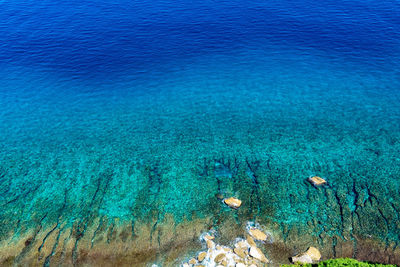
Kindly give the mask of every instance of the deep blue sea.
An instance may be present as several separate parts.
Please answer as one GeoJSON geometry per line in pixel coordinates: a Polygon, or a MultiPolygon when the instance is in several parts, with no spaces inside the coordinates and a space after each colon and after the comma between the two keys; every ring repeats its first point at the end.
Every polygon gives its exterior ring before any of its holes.
{"type": "Polygon", "coordinates": [[[264,253],[276,263],[288,263],[288,258],[312,245],[321,249],[324,258],[347,257],[400,265],[400,2],[394,0],[372,1],[340,0],[220,1],[116,0],[64,1],[0,0],[0,265],[62,266],[140,266],[155,263],[165,266],[176,266],[192,252],[202,248],[197,238],[205,230],[214,229],[223,244],[239,235],[248,222],[257,223],[273,234],[275,242],[263,246],[264,253]],[[218,198],[231,196],[239,197],[244,204],[238,211],[227,208],[218,198]],[[315,188],[305,180],[314,174],[328,181],[328,186],[315,188]]]}

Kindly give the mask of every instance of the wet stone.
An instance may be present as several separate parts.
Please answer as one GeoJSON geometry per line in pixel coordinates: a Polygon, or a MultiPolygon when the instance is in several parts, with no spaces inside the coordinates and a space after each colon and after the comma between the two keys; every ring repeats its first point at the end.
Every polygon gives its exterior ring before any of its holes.
{"type": "Polygon", "coordinates": [[[216,237],[210,235],[206,235],[205,234],[204,239],[208,240],[212,240],[216,237]]]}
{"type": "Polygon", "coordinates": [[[292,256],[292,261],[295,263],[305,263],[310,264],[318,261],[321,259],[321,255],[318,249],[314,247],[309,247],[307,251],[306,252],[293,257],[292,256]]]}
{"type": "MultiPolygon", "coordinates": [[[[257,240],[263,241],[267,240],[267,235],[263,232],[260,230],[256,228],[250,228],[249,232],[252,237],[257,240]]],[[[249,243],[251,246],[250,242],[249,243]]]]}
{"type": "Polygon", "coordinates": [[[248,235],[246,238],[247,243],[251,246],[257,246],[253,238],[252,237],[248,235]]]}
{"type": "Polygon", "coordinates": [[[268,260],[260,249],[256,247],[253,246],[250,248],[249,255],[256,259],[260,260],[262,262],[266,263],[270,262],[268,260]]]}
{"type": "Polygon", "coordinates": [[[308,178],[308,181],[315,186],[321,186],[326,184],[327,183],[326,180],[325,180],[322,178],[317,176],[313,176],[313,177],[308,178]]]}
{"type": "Polygon", "coordinates": [[[237,209],[238,208],[241,206],[242,202],[241,200],[233,197],[228,198],[224,199],[224,203],[230,207],[233,208],[237,209]]]}
{"type": "Polygon", "coordinates": [[[202,262],[205,258],[207,255],[207,253],[205,252],[201,252],[199,253],[197,258],[199,262],[202,262]]]}
{"type": "Polygon", "coordinates": [[[211,249],[215,247],[215,243],[213,241],[209,240],[206,241],[207,245],[207,248],[211,249]]]}
{"type": "Polygon", "coordinates": [[[246,256],[245,250],[242,248],[235,248],[234,251],[235,254],[242,258],[245,258],[246,256]]]}
{"type": "Polygon", "coordinates": [[[217,255],[214,260],[214,262],[218,263],[223,262],[221,261],[225,258],[225,254],[224,253],[220,253],[222,254],[217,255]]]}

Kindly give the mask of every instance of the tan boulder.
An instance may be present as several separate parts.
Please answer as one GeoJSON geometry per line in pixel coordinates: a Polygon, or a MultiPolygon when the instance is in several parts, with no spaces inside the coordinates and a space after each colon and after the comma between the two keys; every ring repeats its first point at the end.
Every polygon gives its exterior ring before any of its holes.
{"type": "Polygon", "coordinates": [[[220,263],[224,260],[225,256],[225,254],[223,253],[218,254],[214,259],[215,264],[216,263],[220,263]]]}
{"type": "Polygon", "coordinates": [[[243,248],[235,248],[234,251],[234,253],[240,257],[241,258],[245,258],[246,256],[245,249],[243,248]]]}
{"type": "Polygon", "coordinates": [[[265,256],[261,250],[259,248],[252,246],[250,249],[249,253],[250,255],[251,256],[256,259],[260,260],[261,262],[268,263],[269,261],[265,256]]]}
{"type": "Polygon", "coordinates": [[[251,246],[257,246],[253,238],[249,235],[247,235],[246,238],[247,243],[251,246]]]}
{"type": "Polygon", "coordinates": [[[232,249],[228,247],[224,247],[224,249],[223,247],[224,251],[229,252],[233,252],[233,250],[232,249]]]}
{"type": "Polygon", "coordinates": [[[189,264],[192,264],[193,265],[197,263],[197,260],[193,258],[189,260],[189,264]]]}
{"type": "Polygon", "coordinates": [[[236,243],[235,246],[237,248],[246,248],[247,250],[248,246],[247,243],[244,241],[240,241],[236,243]]]}
{"type": "Polygon", "coordinates": [[[307,251],[306,250],[306,254],[310,256],[313,261],[319,261],[321,259],[321,255],[320,251],[317,248],[313,247],[309,247],[307,251]]]}
{"type": "Polygon", "coordinates": [[[297,263],[306,263],[311,264],[320,260],[321,259],[321,255],[318,249],[314,247],[309,247],[307,251],[304,253],[292,257],[292,262],[297,263]]]}
{"type": "Polygon", "coordinates": [[[267,239],[267,235],[265,233],[258,229],[253,227],[251,227],[249,231],[250,234],[254,239],[262,241],[266,241],[267,239]]]}
{"type": "Polygon", "coordinates": [[[232,197],[228,198],[225,198],[224,201],[225,204],[232,208],[235,208],[236,209],[240,207],[242,203],[242,201],[236,198],[232,197]]]}
{"type": "Polygon", "coordinates": [[[207,255],[207,253],[205,252],[201,252],[199,253],[197,258],[199,262],[202,262],[205,258],[207,255]]]}
{"type": "Polygon", "coordinates": [[[323,178],[316,176],[311,176],[313,177],[309,177],[308,180],[309,182],[315,186],[319,186],[323,185],[327,183],[326,180],[323,179],[323,178]]]}
{"type": "Polygon", "coordinates": [[[213,241],[209,240],[206,241],[207,245],[207,248],[211,249],[215,247],[215,243],[213,241]]]}
{"type": "Polygon", "coordinates": [[[205,241],[206,240],[212,240],[216,237],[207,234],[204,236],[205,241]]]}

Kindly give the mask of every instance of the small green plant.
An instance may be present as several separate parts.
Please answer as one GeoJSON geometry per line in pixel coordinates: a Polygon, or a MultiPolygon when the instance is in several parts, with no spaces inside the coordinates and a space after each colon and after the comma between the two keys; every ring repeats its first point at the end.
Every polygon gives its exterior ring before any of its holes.
{"type": "Polygon", "coordinates": [[[314,264],[305,264],[281,265],[281,267],[287,267],[291,266],[291,267],[295,266],[310,267],[319,267],[330,266],[328,267],[335,266],[339,266],[337,267],[345,266],[366,267],[395,267],[395,265],[389,265],[373,263],[363,262],[358,261],[354,259],[346,258],[339,258],[337,259],[331,259],[319,262],[320,263],[314,264]]]}

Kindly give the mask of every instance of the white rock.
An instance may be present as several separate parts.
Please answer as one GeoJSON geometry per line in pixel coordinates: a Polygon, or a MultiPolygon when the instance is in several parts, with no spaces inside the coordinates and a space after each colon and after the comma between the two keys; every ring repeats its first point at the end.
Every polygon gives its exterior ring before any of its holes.
{"type": "Polygon", "coordinates": [[[312,264],[313,262],[312,258],[308,255],[307,254],[303,254],[299,256],[296,256],[292,257],[292,261],[295,263],[312,264]]]}
{"type": "Polygon", "coordinates": [[[318,249],[314,247],[309,247],[307,251],[304,253],[292,257],[292,262],[297,263],[295,262],[302,263],[311,263],[319,261],[321,257],[321,255],[318,249]]]}
{"type": "Polygon", "coordinates": [[[249,253],[252,257],[266,263],[270,262],[268,260],[260,249],[256,247],[252,246],[250,249],[249,253]]]}

